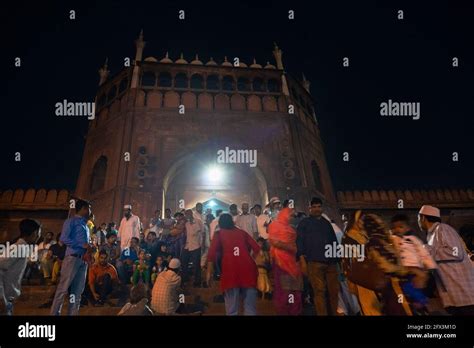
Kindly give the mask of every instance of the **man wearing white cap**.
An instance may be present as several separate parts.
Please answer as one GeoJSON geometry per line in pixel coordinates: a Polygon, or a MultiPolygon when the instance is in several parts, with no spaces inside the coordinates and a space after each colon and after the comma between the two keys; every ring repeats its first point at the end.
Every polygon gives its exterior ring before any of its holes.
{"type": "Polygon", "coordinates": [[[132,213],[132,205],[124,205],[124,216],[121,221],[119,228],[118,234],[118,238],[120,242],[120,246],[122,250],[124,250],[129,247],[130,241],[132,237],[140,238],[141,227],[141,223],[139,217],[133,214],[132,213]]]}
{"type": "Polygon", "coordinates": [[[177,310],[179,305],[178,296],[179,289],[181,282],[181,277],[179,274],[181,263],[179,259],[173,258],[168,265],[168,269],[159,274],[155,282],[152,290],[151,307],[157,313],[163,315],[173,315],[177,310]]]}
{"type": "Polygon", "coordinates": [[[474,268],[466,251],[464,243],[458,233],[450,226],[441,222],[440,211],[438,208],[424,204],[420,209],[418,217],[418,223],[420,228],[427,232],[427,246],[432,256],[437,263],[439,268],[440,279],[436,279],[436,286],[443,306],[450,314],[457,315],[474,315],[474,268]]]}

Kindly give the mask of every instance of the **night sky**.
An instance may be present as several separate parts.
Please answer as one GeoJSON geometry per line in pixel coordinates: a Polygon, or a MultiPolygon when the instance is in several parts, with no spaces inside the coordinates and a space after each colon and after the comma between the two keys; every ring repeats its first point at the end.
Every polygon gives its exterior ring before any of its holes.
{"type": "Polygon", "coordinates": [[[268,61],[274,64],[272,53],[274,40],[282,48],[285,70],[299,79],[303,72],[309,80],[335,190],[421,188],[472,188],[474,173],[473,116],[474,104],[474,5],[468,8],[458,2],[401,2],[345,1],[281,2],[277,5],[269,1],[170,1],[100,1],[100,3],[45,1],[3,1],[0,10],[2,35],[1,152],[0,189],[36,187],[74,189],[79,171],[87,128],[87,118],[55,117],[54,104],[59,101],[93,101],[99,77],[97,71],[107,56],[112,75],[120,71],[125,56],[133,59],[135,52],[134,41],[142,27],[147,43],[143,57],[154,56],[161,60],[167,50],[174,61],[182,51],[186,59],[191,62],[196,52],[204,63],[212,56],[218,63],[236,56],[249,65],[254,56],[262,66],[268,61]],[[421,119],[416,121],[405,117],[380,117],[380,103],[389,100],[421,103],[421,119]],[[186,21],[177,20],[179,9],[186,10],[186,21]],[[22,68],[14,68],[14,57],[22,57],[22,68]],[[350,57],[349,69],[342,66],[342,57],[350,57]],[[14,162],[14,154],[18,150],[22,155],[22,162],[14,162]],[[452,57],[459,57],[459,67],[452,68],[452,57]],[[287,18],[289,9],[295,10],[295,21],[287,18]],[[76,20],[69,20],[70,9],[76,10],[76,20]],[[404,10],[404,20],[397,20],[398,9],[404,10]],[[345,163],[341,155],[349,151],[350,161],[345,163]],[[452,154],[459,152],[459,162],[452,162],[452,154]]]}

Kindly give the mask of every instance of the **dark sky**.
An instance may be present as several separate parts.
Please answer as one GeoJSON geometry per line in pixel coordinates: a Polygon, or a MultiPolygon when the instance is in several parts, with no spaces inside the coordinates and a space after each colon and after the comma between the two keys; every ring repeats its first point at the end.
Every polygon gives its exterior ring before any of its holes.
{"type": "Polygon", "coordinates": [[[147,43],[144,56],[162,57],[167,50],[175,60],[182,51],[189,62],[197,52],[205,63],[211,55],[218,63],[227,55],[248,63],[255,57],[259,63],[273,62],[272,51],[274,40],[281,47],[286,71],[299,78],[303,71],[309,80],[335,189],[420,188],[472,188],[474,173],[473,119],[474,101],[474,13],[474,5],[468,8],[457,2],[417,1],[416,5],[409,2],[367,1],[288,1],[278,4],[268,1],[101,1],[97,4],[81,1],[65,1],[1,1],[2,69],[1,114],[2,118],[0,188],[74,188],[80,165],[88,121],[84,118],[61,118],[54,115],[54,104],[59,101],[93,101],[98,81],[97,71],[107,55],[112,73],[119,72],[124,57],[134,57],[134,41],[142,27],[147,43]],[[388,100],[421,103],[421,120],[400,117],[385,118],[380,116],[379,104],[388,100]],[[180,9],[186,10],[186,21],[178,21],[177,14],[180,9]],[[22,58],[22,69],[13,67],[16,55],[22,58]],[[342,57],[350,57],[350,68],[342,67],[342,57]],[[295,11],[295,21],[289,21],[286,16],[291,8],[295,11]],[[453,68],[451,64],[453,56],[459,57],[459,68],[453,68]],[[76,9],[76,21],[69,20],[69,9],[76,9]],[[341,154],[346,151],[350,153],[350,162],[343,162],[341,154]],[[21,151],[23,161],[14,163],[14,154],[21,151]],[[451,161],[453,151],[459,152],[459,163],[451,161]],[[404,21],[397,20],[398,9],[404,10],[404,21]]]}

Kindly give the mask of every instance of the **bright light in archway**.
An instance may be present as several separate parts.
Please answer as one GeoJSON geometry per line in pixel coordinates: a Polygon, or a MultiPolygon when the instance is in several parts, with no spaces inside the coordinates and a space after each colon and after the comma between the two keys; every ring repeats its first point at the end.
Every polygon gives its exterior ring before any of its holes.
{"type": "Polygon", "coordinates": [[[206,175],[207,179],[212,182],[219,182],[221,181],[223,177],[223,173],[222,169],[216,166],[212,166],[208,168],[206,175]]]}
{"type": "Polygon", "coordinates": [[[213,200],[210,200],[212,201],[209,201],[208,206],[210,207],[214,207],[218,204],[213,200]]]}

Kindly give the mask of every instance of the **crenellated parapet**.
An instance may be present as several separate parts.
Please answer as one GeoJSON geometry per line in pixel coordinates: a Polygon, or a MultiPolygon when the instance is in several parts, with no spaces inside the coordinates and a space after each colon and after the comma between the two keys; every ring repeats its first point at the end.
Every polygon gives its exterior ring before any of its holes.
{"type": "Polygon", "coordinates": [[[470,189],[433,189],[431,190],[386,190],[342,191],[337,191],[337,199],[341,209],[366,209],[370,208],[375,209],[396,209],[401,201],[404,208],[418,208],[425,204],[434,205],[443,208],[465,208],[474,207],[474,190],[470,189]]]}
{"type": "Polygon", "coordinates": [[[67,189],[60,190],[52,189],[48,190],[44,189],[35,189],[31,188],[26,190],[21,189],[11,190],[6,190],[0,193],[0,210],[58,210],[69,209],[69,201],[71,194],[67,189]]]}

